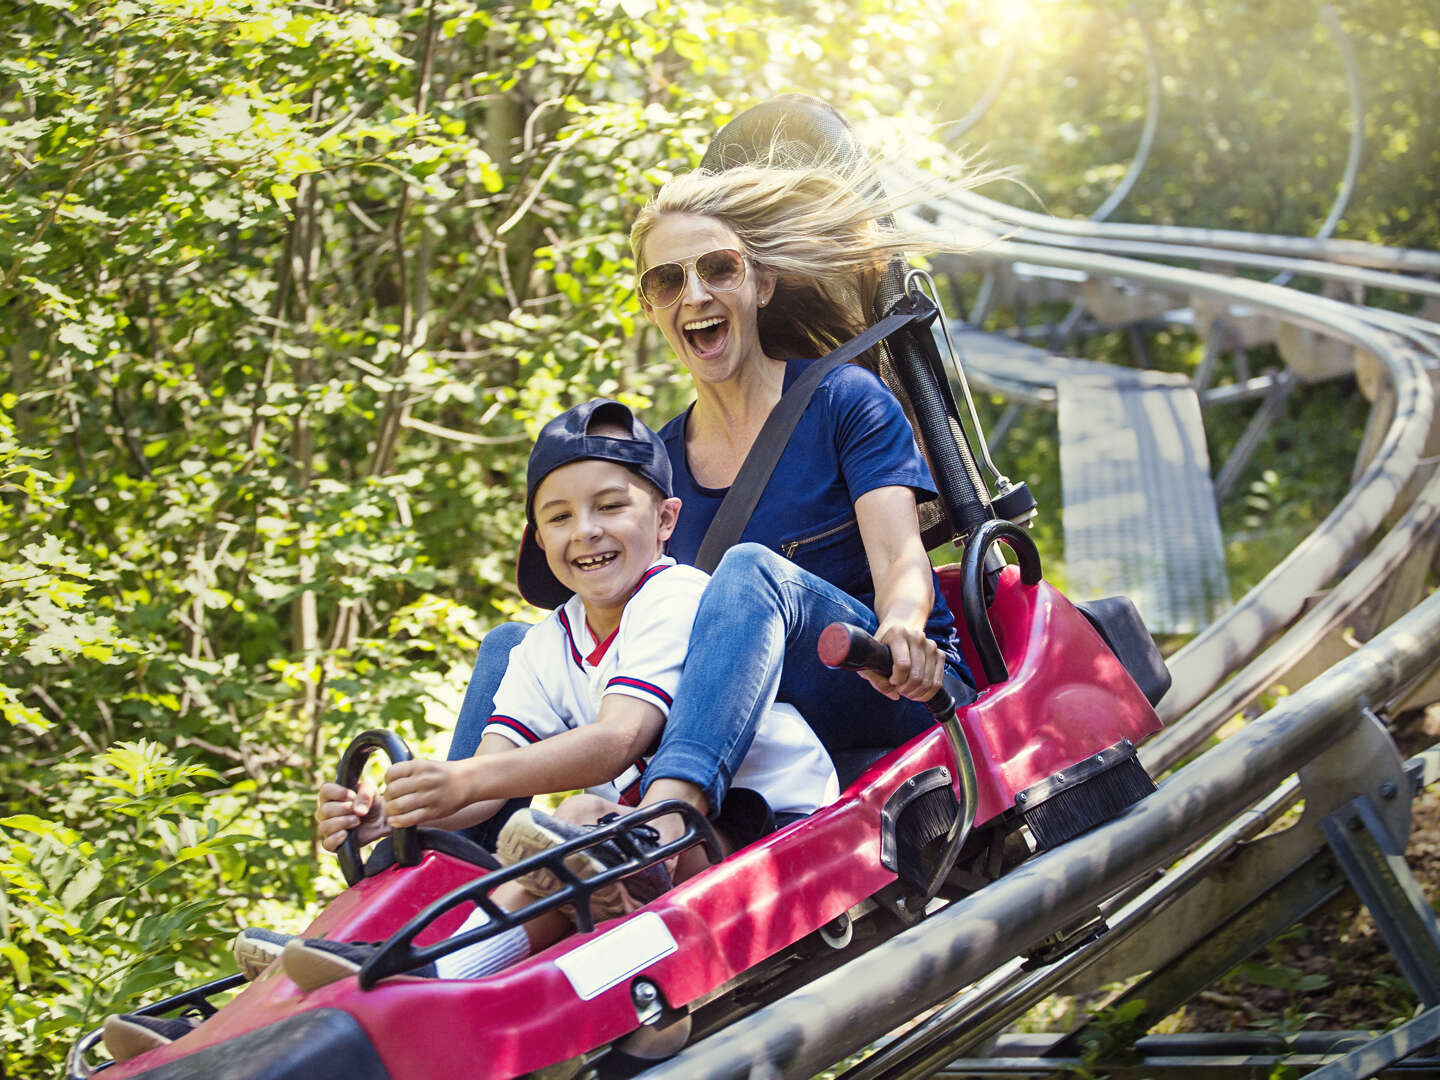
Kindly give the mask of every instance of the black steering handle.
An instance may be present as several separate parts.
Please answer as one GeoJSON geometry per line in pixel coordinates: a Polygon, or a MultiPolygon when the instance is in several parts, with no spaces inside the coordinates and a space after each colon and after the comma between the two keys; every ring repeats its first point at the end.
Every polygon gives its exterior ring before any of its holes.
{"type": "MultiPolygon", "coordinates": [[[[887,676],[892,672],[893,660],[890,648],[860,627],[836,621],[822,631],[817,644],[817,653],[822,663],[829,667],[850,670],[872,670],[887,676]]],[[[956,707],[955,699],[943,683],[925,704],[934,717],[941,719],[953,714],[956,707]]]]}
{"type": "MultiPolygon", "coordinates": [[[[412,760],[413,755],[405,741],[387,729],[370,729],[356,736],[343,753],[337,770],[336,783],[348,789],[357,791],[364,767],[376,749],[383,750],[392,763],[412,760]]],[[[346,884],[354,885],[364,877],[364,871],[357,826],[349,831],[344,842],[336,852],[346,884]]],[[[402,866],[415,866],[419,861],[421,852],[418,836],[414,828],[398,828],[393,831],[393,844],[397,863],[402,866]]]]}

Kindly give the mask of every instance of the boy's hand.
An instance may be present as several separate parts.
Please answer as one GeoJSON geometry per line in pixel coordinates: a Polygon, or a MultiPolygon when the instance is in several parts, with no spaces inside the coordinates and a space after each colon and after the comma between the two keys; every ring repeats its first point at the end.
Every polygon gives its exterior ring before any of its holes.
{"type": "Polygon", "coordinates": [[[358,828],[359,840],[362,846],[389,834],[392,829],[386,818],[381,802],[378,798],[375,783],[363,779],[357,792],[335,783],[324,783],[318,791],[316,818],[322,846],[328,851],[334,852],[340,848],[352,828],[358,828]]]}
{"type": "Polygon", "coordinates": [[[416,759],[391,765],[385,774],[385,814],[391,826],[397,828],[415,826],[450,817],[474,802],[464,774],[469,762],[450,762],[416,759]]]}

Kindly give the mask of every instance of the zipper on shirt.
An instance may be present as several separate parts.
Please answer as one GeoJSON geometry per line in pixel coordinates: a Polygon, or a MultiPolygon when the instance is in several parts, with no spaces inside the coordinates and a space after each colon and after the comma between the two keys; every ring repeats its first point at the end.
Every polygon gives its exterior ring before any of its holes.
{"type": "Polygon", "coordinates": [[[800,547],[822,540],[849,529],[857,523],[853,517],[840,524],[815,535],[788,542],[782,545],[781,550],[782,555],[787,558],[792,558],[796,550],[800,547]]]}

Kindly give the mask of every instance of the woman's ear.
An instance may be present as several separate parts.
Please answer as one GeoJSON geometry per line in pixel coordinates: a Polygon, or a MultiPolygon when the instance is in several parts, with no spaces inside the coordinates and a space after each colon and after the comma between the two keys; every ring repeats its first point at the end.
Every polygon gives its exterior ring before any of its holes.
{"type": "Polygon", "coordinates": [[[757,306],[763,308],[768,305],[774,294],[778,280],[776,274],[772,271],[757,269],[756,274],[756,288],[757,306]]]}

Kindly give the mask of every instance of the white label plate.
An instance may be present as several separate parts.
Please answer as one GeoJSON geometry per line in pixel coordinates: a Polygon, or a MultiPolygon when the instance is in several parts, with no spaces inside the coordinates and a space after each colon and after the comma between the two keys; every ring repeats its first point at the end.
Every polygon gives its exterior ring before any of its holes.
{"type": "Polygon", "coordinates": [[[678,951],[677,943],[662,918],[655,912],[640,913],[622,925],[576,948],[555,961],[581,1000],[590,1000],[664,957],[678,951]]]}

